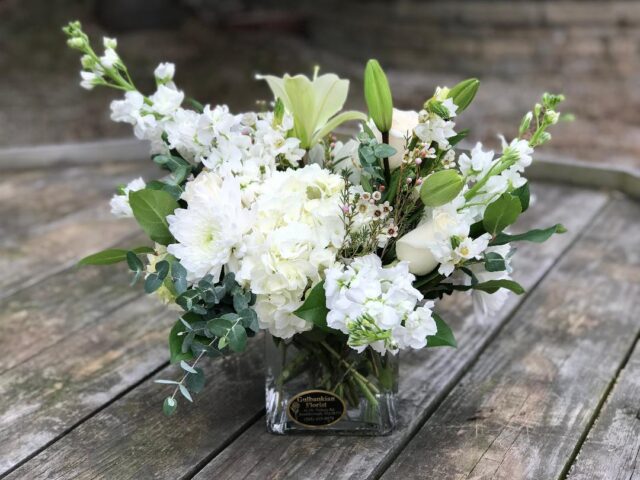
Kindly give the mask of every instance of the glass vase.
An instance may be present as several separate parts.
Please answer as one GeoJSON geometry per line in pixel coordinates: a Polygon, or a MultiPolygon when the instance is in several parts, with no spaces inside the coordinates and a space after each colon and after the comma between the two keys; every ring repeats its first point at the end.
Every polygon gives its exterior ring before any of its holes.
{"type": "Polygon", "coordinates": [[[348,346],[344,335],[312,331],[295,335],[292,339],[286,340],[266,335],[266,411],[267,431],[276,434],[307,433],[341,435],[386,435],[391,433],[396,423],[396,398],[398,383],[398,356],[389,353],[382,355],[369,348],[360,353],[348,346]]]}

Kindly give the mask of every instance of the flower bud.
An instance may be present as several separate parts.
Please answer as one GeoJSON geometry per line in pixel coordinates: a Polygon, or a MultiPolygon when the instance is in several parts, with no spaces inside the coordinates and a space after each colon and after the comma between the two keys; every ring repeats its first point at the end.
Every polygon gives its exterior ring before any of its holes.
{"type": "Polygon", "coordinates": [[[450,90],[448,95],[458,107],[458,112],[465,110],[473,100],[476,94],[480,84],[479,80],[475,78],[470,78],[459,83],[450,90]]]}
{"type": "Polygon", "coordinates": [[[396,241],[396,255],[399,261],[407,261],[409,264],[409,271],[415,275],[424,275],[430,272],[439,264],[427,246],[435,242],[433,223],[429,222],[419,226],[396,241]]]}
{"type": "Polygon", "coordinates": [[[117,39],[113,38],[105,37],[103,37],[103,45],[105,49],[111,48],[112,49],[116,49],[117,47],[117,39]]]}
{"type": "Polygon", "coordinates": [[[545,112],[544,118],[544,122],[551,125],[557,124],[559,119],[559,113],[553,110],[549,110],[545,112]]]}
{"type": "Polygon", "coordinates": [[[83,38],[79,37],[72,37],[67,40],[67,45],[71,48],[75,49],[82,50],[85,48],[85,41],[83,38]]]}
{"type": "Polygon", "coordinates": [[[393,112],[392,96],[386,75],[377,60],[371,59],[366,65],[364,77],[364,90],[366,103],[371,117],[374,123],[380,132],[386,133],[391,129],[393,112]]]}
{"type": "Polygon", "coordinates": [[[521,135],[526,132],[529,128],[533,117],[533,114],[530,110],[523,118],[520,125],[519,130],[519,135],[521,135]]]}
{"type": "Polygon", "coordinates": [[[423,182],[420,191],[420,195],[423,202],[426,206],[435,207],[443,205],[453,200],[460,192],[464,186],[464,182],[461,176],[454,170],[442,170],[429,175],[423,182]]]}

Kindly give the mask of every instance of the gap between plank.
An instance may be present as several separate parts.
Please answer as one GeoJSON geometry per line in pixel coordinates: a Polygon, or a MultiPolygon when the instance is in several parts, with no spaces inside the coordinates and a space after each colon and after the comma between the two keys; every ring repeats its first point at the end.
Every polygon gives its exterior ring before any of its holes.
{"type": "Polygon", "coordinates": [[[575,463],[584,443],[595,424],[606,402],[613,392],[614,388],[640,340],[640,329],[636,334],[635,338],[633,342],[615,373],[612,379],[607,386],[602,396],[577,442],[558,478],[560,480],[565,480],[567,479],[571,469],[575,463]]]}
{"type": "MultiPolygon", "coordinates": [[[[425,409],[423,417],[415,428],[397,447],[393,448],[393,456],[380,464],[372,473],[372,478],[376,479],[380,479],[411,441],[418,433],[463,377],[472,369],[489,346],[521,309],[527,298],[518,303],[504,320],[487,339],[467,366],[456,375],[449,385],[440,392],[434,400],[430,408],[425,409]]],[[[610,196],[605,203],[592,215],[590,219],[576,236],[562,251],[548,268],[527,292],[527,296],[533,292],[547,277],[551,273],[566,254],[585,234],[587,230],[594,221],[603,214],[604,210],[613,203],[610,196]]]]}

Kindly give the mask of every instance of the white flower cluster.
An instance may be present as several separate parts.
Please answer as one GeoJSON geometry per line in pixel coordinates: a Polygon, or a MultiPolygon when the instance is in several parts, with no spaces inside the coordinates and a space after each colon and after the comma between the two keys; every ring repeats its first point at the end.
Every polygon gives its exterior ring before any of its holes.
{"type": "Polygon", "coordinates": [[[133,217],[133,213],[128,198],[130,192],[134,192],[145,188],[146,184],[140,176],[139,178],[133,180],[126,185],[122,190],[122,191],[114,195],[110,201],[111,212],[114,216],[122,218],[133,217]]]}
{"type": "Polygon", "coordinates": [[[304,154],[298,139],[287,137],[287,132],[293,128],[293,119],[287,114],[277,122],[272,113],[257,114],[252,112],[233,115],[226,106],[204,107],[202,113],[182,108],[184,93],[176,88],[173,79],[175,68],[173,64],[163,63],[155,69],[157,91],[148,98],[135,90],[126,92],[123,100],[113,101],[111,105],[111,117],[114,121],[130,123],[134,126],[134,134],[138,138],[150,141],[152,154],[166,154],[173,148],[189,162],[203,163],[205,167],[223,176],[232,175],[237,176],[243,191],[243,199],[247,204],[253,200],[257,186],[274,172],[277,166],[296,166],[304,154]]]}
{"type": "Polygon", "coordinates": [[[310,165],[300,169],[277,172],[262,185],[262,192],[250,210],[254,216],[252,228],[243,241],[244,254],[235,275],[237,280],[257,295],[255,307],[262,327],[267,328],[276,336],[287,338],[299,332],[308,330],[313,326],[292,313],[302,304],[304,293],[308,287],[321,281],[325,269],[333,264],[344,237],[344,228],[340,219],[340,196],[345,184],[341,177],[322,169],[317,165],[310,165]]]}
{"type": "MultiPolygon", "coordinates": [[[[440,150],[449,150],[451,146],[448,139],[456,135],[454,128],[455,124],[453,121],[444,119],[435,113],[422,109],[419,113],[419,123],[414,129],[415,134],[427,147],[435,142],[440,150]]],[[[449,119],[456,116],[457,107],[451,98],[446,97],[448,91],[438,89],[434,98],[439,101],[441,106],[447,110],[449,119]]]]}
{"type": "Polygon", "coordinates": [[[433,302],[427,302],[419,307],[419,303],[423,298],[422,294],[411,285],[415,277],[409,273],[407,261],[388,267],[383,267],[380,258],[374,254],[356,258],[349,266],[338,264],[326,271],[325,289],[328,309],[327,325],[349,335],[348,344],[360,353],[368,346],[383,354],[388,351],[394,353],[401,349],[411,348],[419,349],[427,346],[427,336],[436,334],[437,329],[432,313],[433,302]]]}

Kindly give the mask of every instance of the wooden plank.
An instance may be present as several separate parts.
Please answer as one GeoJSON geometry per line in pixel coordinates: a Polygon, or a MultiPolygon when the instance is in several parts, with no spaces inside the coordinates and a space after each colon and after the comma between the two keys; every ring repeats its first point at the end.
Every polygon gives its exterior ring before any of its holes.
{"type": "Polygon", "coordinates": [[[82,165],[102,163],[127,162],[149,159],[149,143],[132,138],[131,139],[120,139],[94,142],[46,145],[31,147],[17,147],[0,149],[0,170],[15,171],[19,169],[61,167],[72,165],[82,165]]]}
{"type": "Polygon", "coordinates": [[[636,343],[635,349],[617,381],[593,428],[589,433],[568,476],[568,480],[588,480],[597,479],[608,480],[621,479],[637,480],[640,476],[639,456],[640,452],[640,427],[638,401],[640,397],[640,345],[636,343]]]}
{"type": "Polygon", "coordinates": [[[44,225],[101,202],[107,202],[118,186],[138,176],[142,176],[148,179],[159,175],[159,170],[147,162],[143,164],[110,164],[49,170],[34,170],[18,172],[0,176],[0,245],[15,245],[26,233],[37,229],[44,225]]]}
{"type": "MultiPolygon", "coordinates": [[[[262,339],[256,339],[246,353],[214,361],[206,367],[208,380],[195,405],[190,405],[185,399],[180,400],[179,413],[169,418],[165,417],[161,410],[161,404],[168,391],[167,387],[147,381],[82,424],[31,460],[8,475],[6,479],[89,479],[102,478],[109,479],[184,478],[194,473],[210,454],[224,448],[236,432],[243,430],[259,417],[264,400],[263,372],[259,365],[262,358],[262,339]]],[[[169,367],[153,378],[177,378],[179,374],[177,367],[169,367]]]]}
{"type": "MultiPolygon", "coordinates": [[[[320,437],[313,436],[297,437],[275,437],[266,434],[263,420],[257,423],[203,469],[198,478],[366,478],[377,475],[394,457],[442,397],[455,384],[462,373],[479,354],[521,299],[513,296],[502,314],[483,323],[474,320],[469,298],[465,294],[448,299],[445,307],[447,320],[451,320],[460,346],[458,350],[426,350],[402,354],[400,378],[400,427],[389,437],[370,438],[320,437]]],[[[517,278],[528,288],[532,287],[551,267],[564,250],[590,221],[592,216],[606,203],[606,195],[572,188],[535,185],[538,203],[523,219],[520,229],[557,221],[564,222],[570,230],[568,234],[556,237],[542,245],[522,245],[514,263],[517,278]],[[582,214],[576,215],[578,208],[582,214]]]]}
{"type": "Polygon", "coordinates": [[[97,323],[88,325],[58,343],[44,354],[33,357],[0,375],[0,445],[0,473],[5,471],[57,438],[83,419],[143,379],[167,361],[166,339],[169,326],[175,321],[175,312],[170,312],[155,299],[148,297],[121,307],[97,323]]]}
{"type": "Polygon", "coordinates": [[[640,328],[637,317],[640,307],[640,260],[635,239],[640,238],[640,204],[622,199],[610,204],[536,290],[532,292],[516,315],[411,441],[383,477],[391,479],[408,477],[538,479],[559,478],[571,462],[573,452],[591,422],[607,392],[611,381],[634,344],[640,328]]]}
{"type": "MultiPolygon", "coordinates": [[[[4,352],[0,358],[0,373],[23,362],[89,324],[98,320],[106,314],[127,303],[143,295],[141,287],[131,288],[129,284],[131,276],[126,265],[118,264],[113,266],[73,268],[52,276],[33,286],[22,290],[0,301],[0,352],[4,352]]],[[[143,234],[139,236],[128,245],[138,245],[142,243],[143,234]]]]}

